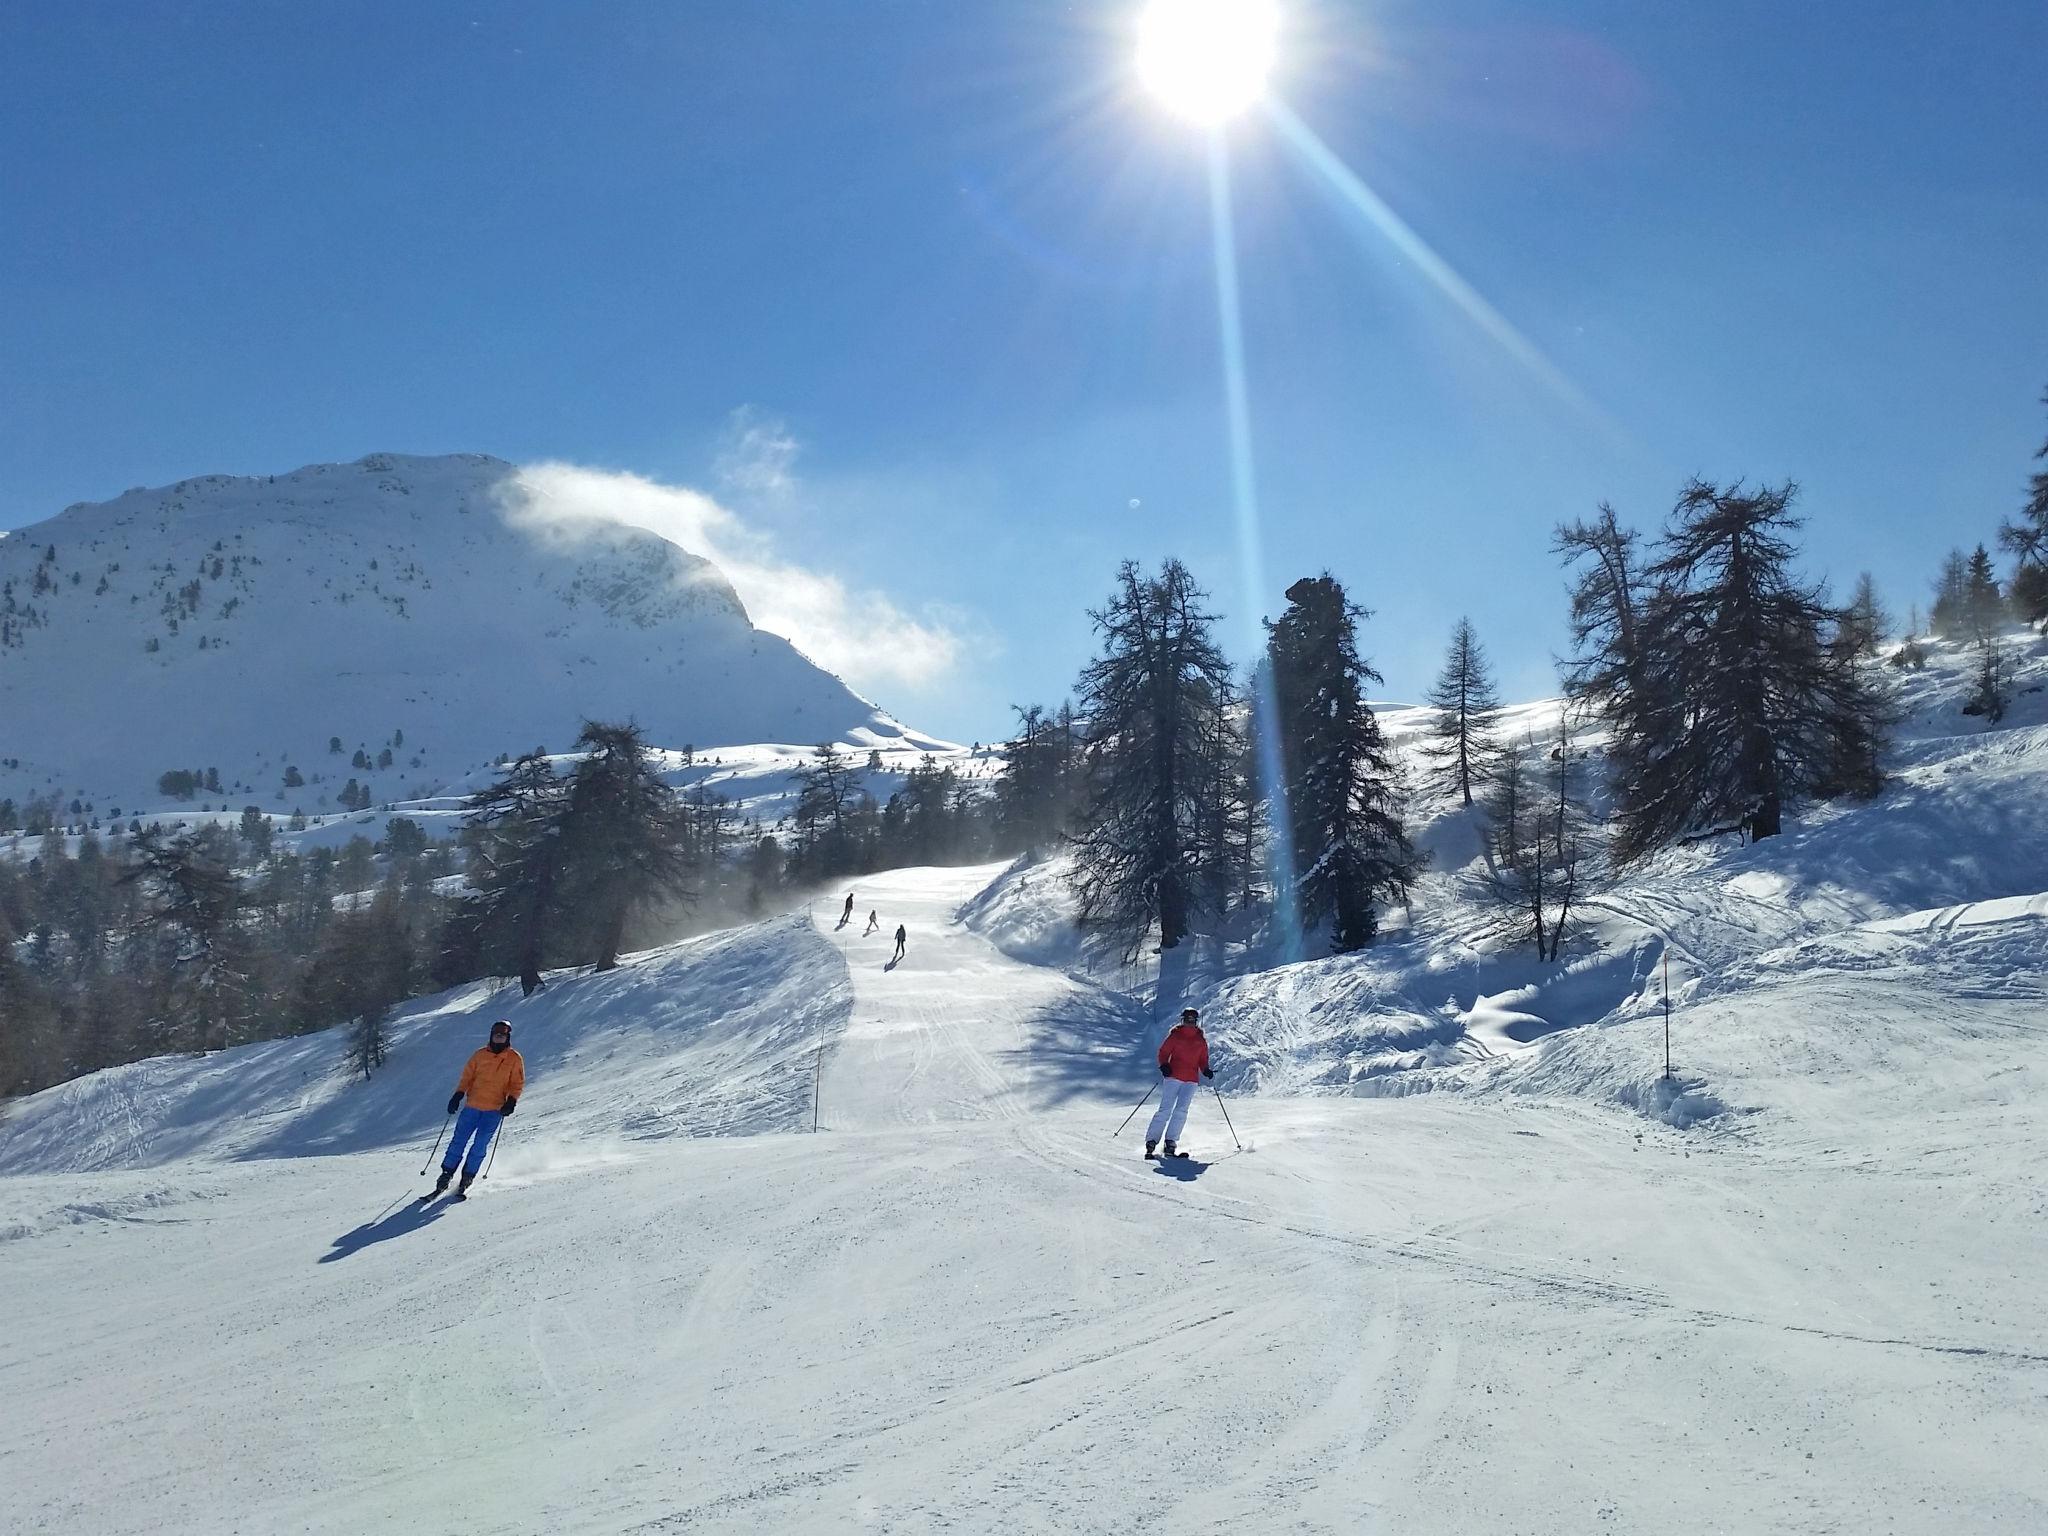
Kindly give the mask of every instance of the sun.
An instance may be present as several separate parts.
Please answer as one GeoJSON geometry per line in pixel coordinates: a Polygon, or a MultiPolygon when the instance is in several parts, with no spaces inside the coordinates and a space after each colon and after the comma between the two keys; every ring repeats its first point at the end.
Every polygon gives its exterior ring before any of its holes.
{"type": "Polygon", "coordinates": [[[1171,113],[1198,124],[1215,125],[1237,115],[1261,100],[1275,60],[1279,16],[1276,0],[1148,0],[1138,18],[1136,64],[1140,79],[1171,113]]]}

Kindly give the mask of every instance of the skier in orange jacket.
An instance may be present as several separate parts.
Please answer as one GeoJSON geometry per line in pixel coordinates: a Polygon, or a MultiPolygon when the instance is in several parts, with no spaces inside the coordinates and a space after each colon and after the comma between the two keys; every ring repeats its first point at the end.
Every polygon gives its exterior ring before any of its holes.
{"type": "Polygon", "coordinates": [[[463,1173],[454,1198],[463,1199],[475,1178],[489,1146],[504,1118],[513,1112],[524,1086],[523,1058],[511,1048],[511,1023],[501,1019],[492,1024],[488,1045],[475,1051],[467,1062],[446,1108],[449,1114],[461,1111],[434,1192],[445,1192],[460,1163],[463,1173]],[[462,1155],[466,1142],[469,1150],[465,1161],[462,1155]]]}

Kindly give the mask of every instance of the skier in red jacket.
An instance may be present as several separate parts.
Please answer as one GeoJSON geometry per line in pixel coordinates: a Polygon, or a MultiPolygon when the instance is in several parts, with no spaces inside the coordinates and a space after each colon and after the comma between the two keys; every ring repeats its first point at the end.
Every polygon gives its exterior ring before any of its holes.
{"type": "Polygon", "coordinates": [[[1159,1048],[1157,1058],[1162,1076],[1159,1105],[1147,1129],[1144,1156],[1153,1158],[1164,1133],[1164,1157],[1184,1156],[1176,1146],[1197,1088],[1197,1074],[1204,1079],[1213,1078],[1207,1042],[1199,1027],[1197,1010],[1191,1007],[1183,1009],[1179,1024],[1171,1030],[1159,1048]]]}

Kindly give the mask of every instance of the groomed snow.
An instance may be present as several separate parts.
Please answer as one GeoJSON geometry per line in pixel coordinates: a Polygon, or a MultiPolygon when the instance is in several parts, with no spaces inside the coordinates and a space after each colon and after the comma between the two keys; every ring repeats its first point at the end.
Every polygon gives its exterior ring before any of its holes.
{"type": "MultiPolygon", "coordinates": [[[[783,921],[646,955],[609,977],[559,978],[545,995],[451,994],[412,1017],[390,1070],[366,1086],[341,1079],[331,1036],[104,1074],[26,1104],[0,1132],[0,1313],[27,1323],[0,1336],[0,1529],[63,1531],[1417,1531],[2027,1530],[2048,1519],[2048,1349],[2040,1256],[2043,1081],[2018,1026],[2039,1015],[2040,949],[2000,952],[2033,992],[1984,997],[1814,964],[1727,1001],[1720,1044],[1772,1106],[1682,1133],[1583,1093],[1591,1065],[1550,1089],[1397,1098],[1238,1096],[1236,1149],[1211,1097],[1196,1105],[1187,1165],[1149,1165],[1115,1124],[1151,1081],[1151,1029],[1131,1002],[1065,970],[1019,962],[953,916],[1000,871],[907,871],[857,882],[851,926],[828,891],[811,923],[783,921]],[[409,1209],[447,1082],[496,1012],[514,1017],[533,1078],[489,1181],[466,1207],[409,1209]],[[805,1055],[825,1044],[815,1137],[805,1055]],[[905,962],[887,965],[896,922],[910,929],[905,962]]],[[[1598,1042],[1614,1070],[1645,1076],[1656,1028],[1647,1020],[1557,1038],[1598,1042]]],[[[2005,920],[1951,925],[1945,943],[1999,943],[2005,920]]],[[[1233,1020],[1214,1018],[1218,1056],[1233,1062],[1233,1020]]],[[[1919,930],[1874,933],[1874,945],[1930,943],[1919,930]]]]}

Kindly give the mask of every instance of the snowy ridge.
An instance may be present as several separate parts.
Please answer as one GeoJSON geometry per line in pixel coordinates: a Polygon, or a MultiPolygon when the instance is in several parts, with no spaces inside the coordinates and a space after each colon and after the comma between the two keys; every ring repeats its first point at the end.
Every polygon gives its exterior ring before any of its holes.
{"type": "Polygon", "coordinates": [[[829,740],[904,748],[947,745],[912,734],[777,636],[757,630],[715,566],[649,533],[613,523],[541,524],[519,516],[523,493],[516,467],[478,454],[426,458],[381,454],[270,477],[209,476],[71,508],[0,543],[0,797],[80,799],[101,815],[195,808],[201,802],[318,814],[353,777],[380,803],[427,797],[503,753],[568,748],[583,718],[636,719],[652,742],[673,748],[829,740]],[[174,803],[156,789],[165,770],[218,768],[221,788],[174,803]]]}

